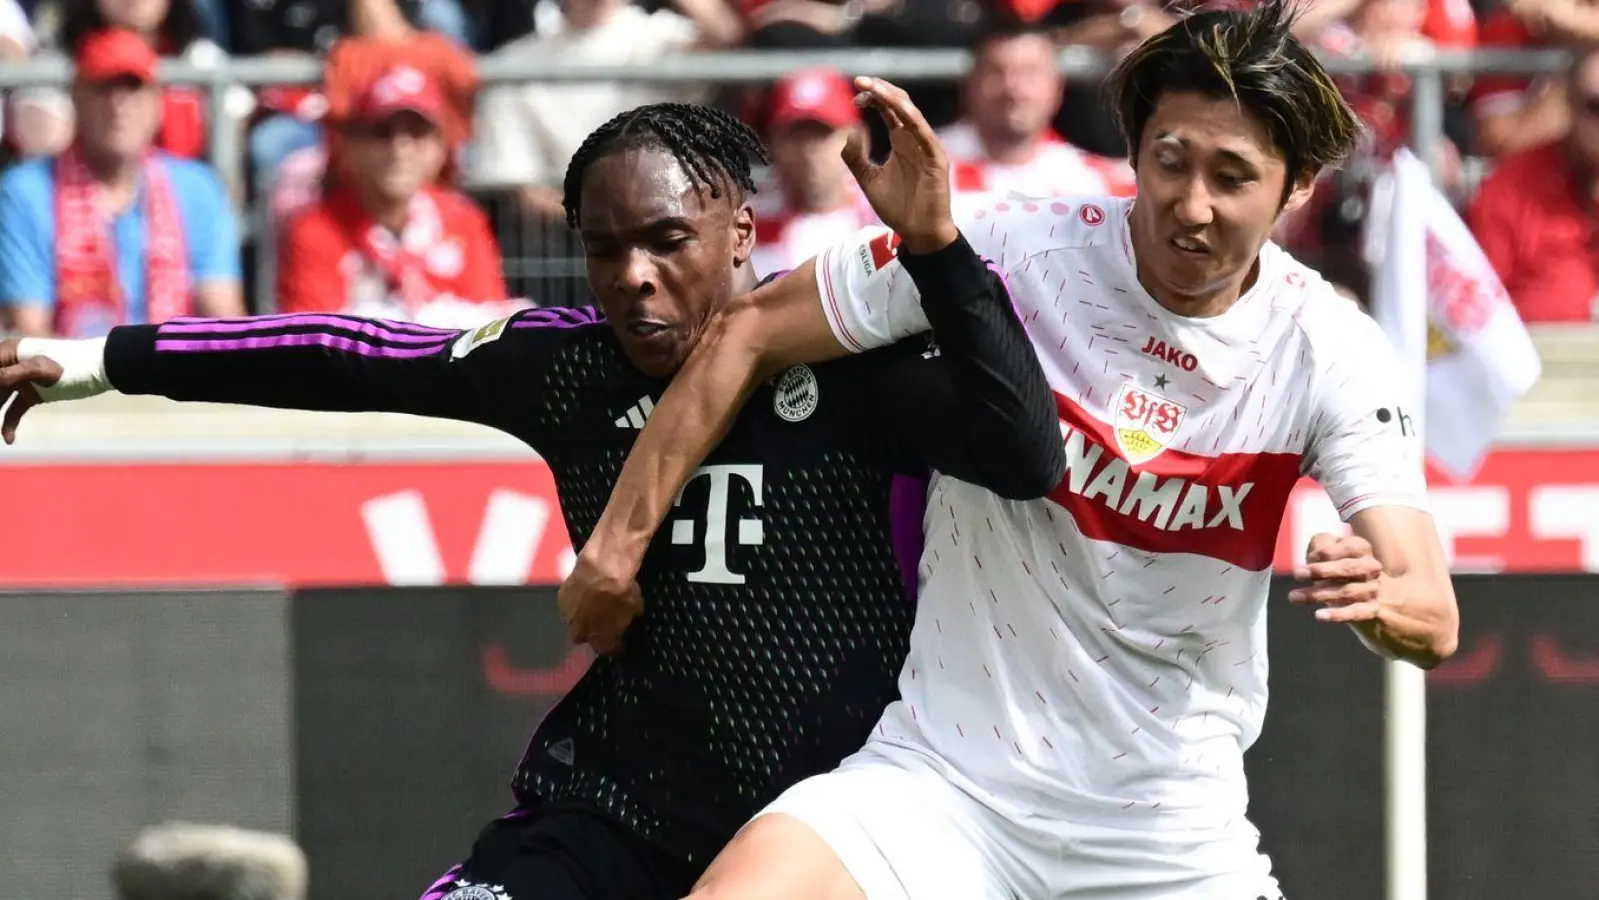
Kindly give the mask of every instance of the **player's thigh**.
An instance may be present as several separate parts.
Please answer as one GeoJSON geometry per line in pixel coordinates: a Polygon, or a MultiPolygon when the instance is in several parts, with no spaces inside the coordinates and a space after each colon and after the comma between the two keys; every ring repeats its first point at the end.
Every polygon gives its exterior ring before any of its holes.
{"type": "Polygon", "coordinates": [[[618,824],[595,812],[566,809],[536,812],[491,823],[480,835],[469,858],[433,887],[422,900],[678,900],[689,888],[698,870],[673,859],[618,824]]]}
{"type": "Polygon", "coordinates": [[[950,897],[974,900],[1012,896],[995,856],[1000,852],[984,820],[987,812],[928,768],[902,767],[865,751],[834,772],[808,779],[789,789],[751,823],[729,845],[704,875],[691,900],[917,900],[950,897]]]}
{"type": "Polygon", "coordinates": [[[1044,884],[1037,894],[1059,900],[1282,900],[1269,859],[1258,852],[1258,834],[1247,823],[1239,827],[1209,831],[1150,832],[1104,828],[1074,827],[1061,840],[1032,842],[1035,868],[1044,884]]]}
{"type": "Polygon", "coordinates": [[[866,895],[828,843],[805,822],[783,813],[768,813],[758,817],[747,825],[714,860],[689,896],[692,900],[866,900],[866,895]]]}

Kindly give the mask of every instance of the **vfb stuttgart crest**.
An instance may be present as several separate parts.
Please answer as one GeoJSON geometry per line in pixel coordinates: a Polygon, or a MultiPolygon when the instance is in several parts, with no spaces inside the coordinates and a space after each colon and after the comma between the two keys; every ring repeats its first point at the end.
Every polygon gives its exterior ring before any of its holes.
{"type": "Polygon", "coordinates": [[[1175,437],[1186,414],[1186,407],[1157,394],[1128,383],[1123,385],[1116,399],[1113,423],[1117,444],[1129,464],[1138,465],[1157,457],[1167,448],[1175,437]]]}

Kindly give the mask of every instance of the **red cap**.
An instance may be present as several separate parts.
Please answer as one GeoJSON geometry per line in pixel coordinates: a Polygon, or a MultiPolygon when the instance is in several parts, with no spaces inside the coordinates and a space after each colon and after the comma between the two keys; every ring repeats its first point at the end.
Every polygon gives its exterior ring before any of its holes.
{"type": "Polygon", "coordinates": [[[102,82],[129,76],[145,83],[155,82],[158,57],[143,37],[132,31],[116,28],[96,30],[80,40],[76,60],[78,79],[91,82],[102,82]]]}
{"type": "Polygon", "coordinates": [[[436,85],[421,71],[411,66],[401,65],[388,70],[373,82],[356,100],[351,109],[350,120],[360,123],[374,123],[400,112],[413,112],[425,118],[436,126],[442,125],[446,102],[436,85]]]}
{"type": "Polygon", "coordinates": [[[841,73],[827,69],[809,69],[793,73],[776,83],[769,101],[767,127],[773,129],[800,121],[817,121],[834,128],[840,128],[861,123],[861,113],[854,103],[855,91],[850,82],[841,73]]]}

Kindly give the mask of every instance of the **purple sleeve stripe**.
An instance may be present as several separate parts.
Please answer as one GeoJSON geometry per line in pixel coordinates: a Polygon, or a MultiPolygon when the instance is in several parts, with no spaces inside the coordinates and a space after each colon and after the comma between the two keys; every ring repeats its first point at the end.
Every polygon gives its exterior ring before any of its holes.
{"type": "Polygon", "coordinates": [[[583,327],[601,323],[603,319],[594,308],[545,308],[532,311],[513,320],[512,328],[570,328],[583,327]]]}
{"type": "Polygon", "coordinates": [[[434,339],[430,345],[398,347],[377,345],[353,338],[327,333],[294,333],[290,334],[239,337],[227,339],[192,340],[188,339],[156,339],[155,346],[156,352],[187,353],[220,353],[249,350],[280,349],[294,347],[319,347],[352,353],[362,356],[394,359],[419,358],[438,354],[448,346],[453,335],[447,335],[434,339]]]}
{"type": "Polygon", "coordinates": [[[464,864],[458,864],[452,868],[430,886],[422,896],[420,900],[439,900],[451,892],[457,880],[463,872],[464,864]]]}
{"type": "Polygon", "coordinates": [[[178,317],[170,320],[165,324],[199,326],[242,323],[254,323],[256,327],[287,327],[300,324],[352,323],[357,324],[372,322],[390,330],[404,333],[435,336],[459,333],[458,329],[441,328],[400,321],[367,319],[358,317],[330,314],[292,313],[254,316],[243,319],[238,318],[224,319],[193,317],[178,317]]]}
{"type": "Polygon", "coordinates": [[[432,333],[421,333],[398,330],[395,326],[404,324],[384,321],[331,315],[299,315],[301,316],[199,321],[168,322],[159,327],[159,336],[191,336],[234,335],[247,332],[279,331],[290,328],[333,328],[352,335],[359,335],[401,344],[431,344],[459,333],[445,330],[432,333]]]}

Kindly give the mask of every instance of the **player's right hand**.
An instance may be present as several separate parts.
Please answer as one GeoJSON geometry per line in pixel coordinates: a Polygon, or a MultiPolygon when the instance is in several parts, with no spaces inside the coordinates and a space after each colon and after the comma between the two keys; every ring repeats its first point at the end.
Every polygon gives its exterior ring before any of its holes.
{"type": "Polygon", "coordinates": [[[573,643],[587,643],[598,654],[608,654],[620,650],[625,632],[644,611],[641,590],[631,575],[610,571],[592,543],[576,559],[573,570],[564,581],[558,593],[558,605],[562,619],[567,624],[573,643]]]}
{"type": "Polygon", "coordinates": [[[0,424],[0,435],[8,446],[14,443],[17,426],[22,416],[31,408],[44,402],[37,388],[55,386],[64,374],[62,366],[49,357],[37,356],[24,360],[19,355],[19,339],[0,340],[0,405],[6,408],[0,424]]]}
{"type": "Polygon", "coordinates": [[[950,201],[950,168],[948,158],[933,130],[904,90],[880,78],[855,78],[856,104],[875,110],[889,128],[890,156],[880,165],[870,162],[868,140],[862,129],[855,129],[845,146],[842,156],[882,223],[898,234],[906,251],[916,254],[932,253],[954,242],[960,234],[953,220],[950,201]]]}

